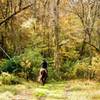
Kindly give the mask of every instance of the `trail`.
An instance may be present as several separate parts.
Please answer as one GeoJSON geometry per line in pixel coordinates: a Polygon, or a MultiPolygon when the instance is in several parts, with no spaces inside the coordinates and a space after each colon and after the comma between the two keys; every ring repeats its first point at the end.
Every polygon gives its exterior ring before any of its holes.
{"type": "MultiPolygon", "coordinates": [[[[100,100],[100,83],[98,83],[91,81],[85,81],[75,80],[71,80],[73,81],[60,82],[48,83],[44,86],[39,85],[39,84],[37,85],[36,83],[32,84],[28,83],[27,84],[24,89],[21,89],[20,92],[19,92],[15,95],[5,100],[100,100]]],[[[4,100],[3,98],[2,100],[4,100]]]]}

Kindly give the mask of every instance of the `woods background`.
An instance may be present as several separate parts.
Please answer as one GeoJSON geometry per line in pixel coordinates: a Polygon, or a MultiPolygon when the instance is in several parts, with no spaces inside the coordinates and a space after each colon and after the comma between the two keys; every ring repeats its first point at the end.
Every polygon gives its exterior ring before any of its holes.
{"type": "MultiPolygon", "coordinates": [[[[38,70],[43,59],[47,60],[49,64],[48,71],[49,69],[49,79],[59,80],[63,80],[76,78],[95,79],[100,81],[100,1],[98,0],[0,0],[0,70],[2,77],[1,79],[4,79],[5,76],[4,72],[7,72],[8,77],[10,77],[9,74],[14,77],[18,77],[12,79],[16,82],[15,83],[19,80],[15,80],[21,78],[35,80],[38,74],[38,70]]],[[[6,85],[7,81],[3,80],[6,85]]]]}

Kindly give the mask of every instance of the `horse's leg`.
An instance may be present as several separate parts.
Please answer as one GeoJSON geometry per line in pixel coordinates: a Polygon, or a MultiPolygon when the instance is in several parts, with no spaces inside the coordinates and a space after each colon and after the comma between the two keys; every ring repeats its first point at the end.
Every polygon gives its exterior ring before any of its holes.
{"type": "Polygon", "coordinates": [[[44,78],[41,78],[41,84],[44,85],[44,78]]]}
{"type": "Polygon", "coordinates": [[[47,75],[45,75],[45,77],[43,79],[43,85],[46,83],[47,75]]]}

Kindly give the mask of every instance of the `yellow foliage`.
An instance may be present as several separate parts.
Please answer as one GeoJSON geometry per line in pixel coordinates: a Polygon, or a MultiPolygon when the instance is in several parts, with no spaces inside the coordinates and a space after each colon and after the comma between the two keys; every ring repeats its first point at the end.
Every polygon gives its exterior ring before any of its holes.
{"type": "Polygon", "coordinates": [[[29,59],[22,58],[22,60],[20,64],[22,67],[30,68],[32,64],[31,61],[27,60],[29,59]]]}
{"type": "Polygon", "coordinates": [[[27,64],[29,61],[30,60],[26,60],[25,63],[27,64]]]}
{"type": "Polygon", "coordinates": [[[22,67],[26,65],[24,64],[26,63],[22,62],[20,64],[22,67]]]}
{"type": "Polygon", "coordinates": [[[31,62],[28,62],[26,66],[28,68],[32,67],[31,66],[31,62]]]}

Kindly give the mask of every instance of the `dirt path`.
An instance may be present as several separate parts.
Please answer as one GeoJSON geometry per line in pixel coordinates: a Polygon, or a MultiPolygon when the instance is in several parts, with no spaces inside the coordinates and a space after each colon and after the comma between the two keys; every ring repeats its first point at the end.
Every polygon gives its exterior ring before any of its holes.
{"type": "Polygon", "coordinates": [[[14,96],[11,97],[11,95],[9,99],[0,99],[1,100],[100,100],[100,83],[90,82],[92,81],[87,81],[71,80],[73,81],[61,82],[49,83],[44,86],[38,85],[35,84],[37,83],[32,84],[34,83],[30,84],[28,82],[26,86],[25,84],[25,88],[21,89],[20,92],[19,92],[14,96]]]}
{"type": "Polygon", "coordinates": [[[51,84],[50,83],[45,85],[45,86],[38,85],[34,87],[32,87],[29,89],[22,90],[22,92],[20,92],[17,96],[16,94],[13,98],[13,100],[22,100],[20,99],[25,100],[66,100],[65,97],[66,99],[65,94],[65,90],[64,90],[66,83],[64,82],[57,82],[59,83],[55,82],[57,83],[51,84]]]}
{"type": "Polygon", "coordinates": [[[100,100],[100,84],[98,83],[97,83],[90,81],[71,81],[70,81],[68,86],[67,84],[66,93],[67,99],[65,100],[100,100]]]}

